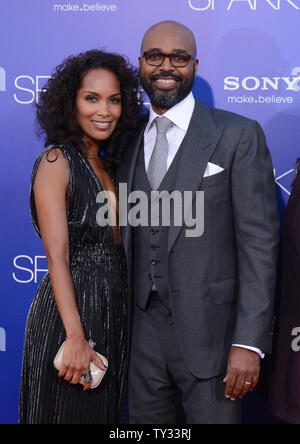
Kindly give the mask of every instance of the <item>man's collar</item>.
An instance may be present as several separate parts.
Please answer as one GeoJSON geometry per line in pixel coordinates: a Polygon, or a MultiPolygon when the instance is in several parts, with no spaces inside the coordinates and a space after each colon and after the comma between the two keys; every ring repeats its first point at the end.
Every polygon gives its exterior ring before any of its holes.
{"type": "MultiPolygon", "coordinates": [[[[186,98],[167,111],[163,116],[172,121],[174,125],[183,130],[187,131],[194,111],[195,105],[195,101],[192,91],[186,98]]],[[[152,126],[152,125],[156,117],[162,117],[156,113],[151,106],[150,109],[149,120],[146,126],[145,130],[145,134],[147,134],[152,126]]]]}

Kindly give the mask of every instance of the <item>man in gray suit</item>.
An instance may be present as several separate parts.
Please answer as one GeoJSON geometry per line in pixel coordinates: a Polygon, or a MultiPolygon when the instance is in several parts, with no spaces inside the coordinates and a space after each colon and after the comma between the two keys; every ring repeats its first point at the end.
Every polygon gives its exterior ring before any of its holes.
{"type": "MultiPolygon", "coordinates": [[[[131,346],[129,376],[129,423],[172,424],[178,421],[178,406],[182,406],[187,423],[239,423],[241,419],[241,399],[256,387],[260,372],[260,358],[271,351],[274,290],[279,231],[278,213],[272,163],[263,132],[258,123],[238,115],[208,107],[196,100],[191,92],[198,66],[196,42],[193,33],[183,25],[170,21],[157,24],[148,30],[143,40],[140,61],[141,82],[151,101],[150,116],[127,153],[118,171],[118,182],[128,184],[128,195],[134,191],[143,192],[151,201],[152,192],[193,192],[194,199],[191,207],[183,210],[192,218],[196,210],[197,192],[204,191],[204,232],[197,237],[187,236],[187,227],[177,225],[172,218],[169,226],[163,225],[161,214],[157,218],[149,216],[148,223],[137,226],[128,225],[122,228],[122,236],[128,260],[129,286],[132,302],[131,325],[131,346]]],[[[128,213],[133,208],[128,204],[128,213]]]]}

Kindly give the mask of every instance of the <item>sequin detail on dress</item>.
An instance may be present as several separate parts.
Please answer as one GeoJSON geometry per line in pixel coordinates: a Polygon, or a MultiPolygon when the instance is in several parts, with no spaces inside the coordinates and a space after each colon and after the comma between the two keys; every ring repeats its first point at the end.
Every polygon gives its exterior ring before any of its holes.
{"type": "MultiPolygon", "coordinates": [[[[117,424],[126,422],[127,337],[127,300],[128,296],[126,259],[123,245],[114,243],[114,234],[111,226],[101,227],[97,224],[96,215],[99,206],[96,202],[96,195],[103,190],[84,155],[69,145],[59,146],[67,161],[69,177],[69,185],[67,191],[67,203],[70,250],[70,268],[78,308],[87,340],[92,339],[96,344],[95,350],[108,358],[109,368],[100,386],[94,390],[83,392],[81,385],[74,386],[59,378],[53,364],[54,357],[65,338],[65,331],[57,308],[48,273],[43,278],[29,312],[26,326],[19,410],[19,420],[21,424],[117,424]]],[[[34,199],[33,185],[42,156],[49,152],[50,148],[38,157],[33,169],[30,194],[30,206],[33,226],[40,237],[40,233],[34,199]]]]}

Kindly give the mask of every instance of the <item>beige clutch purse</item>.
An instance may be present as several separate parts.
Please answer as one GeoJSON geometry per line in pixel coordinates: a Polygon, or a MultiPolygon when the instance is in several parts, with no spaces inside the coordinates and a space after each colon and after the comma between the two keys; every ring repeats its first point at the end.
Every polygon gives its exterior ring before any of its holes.
{"type": "MultiPolygon", "coordinates": [[[[91,376],[92,380],[91,385],[91,389],[93,389],[97,388],[100,384],[106,372],[102,370],[92,362],[91,361],[90,368],[91,376]]],[[[54,360],[54,366],[59,372],[62,361],[64,351],[65,343],[65,341],[60,348],[54,360]]],[[[97,354],[102,361],[104,365],[108,368],[108,362],[106,358],[98,353],[97,354]]],[[[84,385],[85,384],[85,380],[84,376],[80,379],[80,384],[84,385]]]]}

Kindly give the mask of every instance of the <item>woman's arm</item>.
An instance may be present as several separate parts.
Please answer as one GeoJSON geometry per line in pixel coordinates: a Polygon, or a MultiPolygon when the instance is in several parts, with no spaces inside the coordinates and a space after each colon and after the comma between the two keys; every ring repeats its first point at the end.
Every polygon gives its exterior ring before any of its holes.
{"type": "MultiPolygon", "coordinates": [[[[34,194],[37,213],[40,229],[48,263],[50,277],[55,299],[66,333],[67,341],[59,376],[73,384],[77,384],[80,380],[81,376],[87,372],[92,361],[101,368],[105,369],[102,362],[86,341],[75,297],[73,285],[69,268],[69,241],[67,217],[66,191],[68,184],[68,171],[65,159],[61,151],[57,149],[50,153],[41,160],[34,185],[34,194]]],[[[85,389],[89,388],[86,383],[85,389]]]]}

